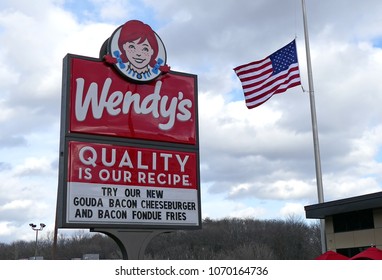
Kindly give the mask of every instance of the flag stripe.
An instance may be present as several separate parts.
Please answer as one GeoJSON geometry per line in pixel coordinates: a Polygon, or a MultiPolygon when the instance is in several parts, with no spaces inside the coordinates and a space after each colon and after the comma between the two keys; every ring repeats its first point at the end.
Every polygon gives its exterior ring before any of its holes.
{"type": "Polygon", "coordinates": [[[266,58],[257,62],[253,62],[245,65],[239,66],[235,68],[234,69],[237,75],[243,75],[245,74],[254,72],[258,70],[266,67],[271,64],[271,60],[268,58],[266,58]]]}
{"type": "Polygon", "coordinates": [[[261,94],[251,98],[246,98],[246,101],[247,105],[251,105],[256,104],[257,100],[262,100],[265,96],[269,96],[269,98],[275,94],[277,94],[285,92],[288,88],[300,85],[300,83],[299,79],[292,79],[286,84],[284,84],[275,90],[273,89],[266,91],[261,94]]]}
{"type": "Polygon", "coordinates": [[[234,70],[241,82],[247,107],[250,109],[259,106],[269,99],[275,94],[282,93],[288,89],[301,84],[301,83],[295,40],[264,59],[236,67],[234,70]]]}
{"type": "Polygon", "coordinates": [[[261,93],[264,89],[266,89],[270,86],[279,84],[283,83],[285,79],[287,79],[292,76],[296,76],[299,77],[299,74],[298,67],[294,68],[288,69],[288,71],[282,72],[267,79],[260,83],[257,83],[253,86],[243,86],[243,88],[245,95],[249,95],[249,94],[257,92],[261,93]]]}
{"type": "Polygon", "coordinates": [[[299,79],[291,79],[288,84],[284,84],[279,87],[278,89],[273,92],[272,91],[272,90],[265,92],[262,94],[255,97],[257,98],[246,98],[246,103],[247,107],[251,107],[252,108],[256,107],[262,104],[264,102],[260,102],[266,97],[267,97],[265,101],[267,100],[275,94],[283,93],[284,92],[289,88],[300,85],[301,83],[299,79]]]}

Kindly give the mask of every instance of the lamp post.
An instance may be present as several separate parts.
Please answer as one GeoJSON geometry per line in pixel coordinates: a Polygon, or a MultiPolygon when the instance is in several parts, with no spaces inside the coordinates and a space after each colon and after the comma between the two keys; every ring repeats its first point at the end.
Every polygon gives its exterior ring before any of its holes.
{"type": "Polygon", "coordinates": [[[35,254],[34,259],[36,260],[37,255],[37,251],[38,237],[38,232],[43,230],[43,229],[46,225],[44,223],[40,223],[40,228],[35,228],[38,227],[34,224],[32,223],[28,225],[31,226],[32,230],[34,230],[36,233],[35,250],[35,254]]]}

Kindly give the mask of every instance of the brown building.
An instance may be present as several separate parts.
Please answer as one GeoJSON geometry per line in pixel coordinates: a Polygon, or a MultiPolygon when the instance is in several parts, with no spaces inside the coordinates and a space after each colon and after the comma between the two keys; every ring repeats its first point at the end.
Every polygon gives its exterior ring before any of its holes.
{"type": "Polygon", "coordinates": [[[321,219],[325,219],[325,231],[327,250],[332,250],[347,256],[351,257],[359,253],[372,245],[382,250],[382,192],[375,193],[349,198],[305,206],[306,218],[321,219]]]}

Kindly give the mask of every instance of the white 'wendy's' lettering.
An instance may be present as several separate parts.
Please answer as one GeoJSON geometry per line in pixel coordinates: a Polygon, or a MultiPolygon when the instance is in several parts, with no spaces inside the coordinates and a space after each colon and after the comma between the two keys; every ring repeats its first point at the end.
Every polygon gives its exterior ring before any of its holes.
{"type": "Polygon", "coordinates": [[[136,114],[151,115],[155,118],[163,117],[167,120],[159,125],[160,130],[168,130],[173,127],[176,119],[180,121],[188,121],[191,117],[192,100],[188,99],[184,99],[183,92],[178,92],[178,96],[170,98],[166,95],[161,95],[161,91],[162,81],[156,81],[154,92],[148,95],[142,99],[139,93],[115,91],[109,95],[110,86],[112,82],[112,78],[107,78],[103,85],[100,97],[98,98],[98,85],[95,81],[91,83],[87,91],[85,98],[83,98],[84,92],[84,86],[85,80],[82,78],[77,78],[76,81],[75,116],[78,121],[84,121],[91,106],[91,111],[95,119],[101,119],[105,110],[110,116],[116,116],[120,114],[128,114],[132,108],[136,114]]]}

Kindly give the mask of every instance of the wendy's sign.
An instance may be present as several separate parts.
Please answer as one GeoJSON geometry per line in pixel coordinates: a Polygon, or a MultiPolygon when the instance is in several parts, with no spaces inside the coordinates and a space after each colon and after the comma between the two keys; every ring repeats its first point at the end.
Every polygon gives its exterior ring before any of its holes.
{"type": "Polygon", "coordinates": [[[200,190],[197,97],[197,75],[172,71],[167,64],[167,54],[161,38],[146,24],[134,19],[117,28],[101,48],[99,59],[69,54],[64,59],[61,123],[60,163],[57,215],[59,227],[77,227],[162,228],[199,228],[201,223],[200,204],[200,190]]]}
{"type": "Polygon", "coordinates": [[[71,72],[68,76],[69,96],[70,132],[112,136],[190,144],[196,144],[196,76],[170,72],[162,75],[155,80],[144,84],[133,83],[127,80],[120,73],[115,71],[114,67],[102,61],[75,56],[67,55],[67,69],[71,72]]]}
{"type": "Polygon", "coordinates": [[[95,59],[67,54],[64,63],[64,69],[67,73],[66,80],[69,107],[70,123],[68,129],[73,133],[81,133],[158,141],[181,143],[195,145],[196,141],[197,115],[196,100],[196,76],[188,74],[170,71],[170,67],[166,63],[166,54],[164,46],[158,35],[147,25],[139,21],[134,20],[126,23],[117,29],[105,43],[101,51],[101,59],[95,59]]]}

